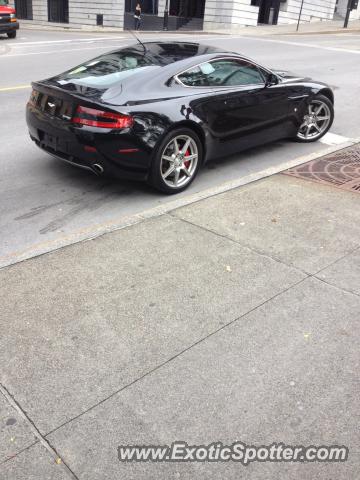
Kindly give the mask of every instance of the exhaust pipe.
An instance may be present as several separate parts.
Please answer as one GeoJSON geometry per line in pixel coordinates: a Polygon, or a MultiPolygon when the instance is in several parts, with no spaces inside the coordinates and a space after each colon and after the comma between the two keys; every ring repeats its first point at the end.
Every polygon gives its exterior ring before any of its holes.
{"type": "Polygon", "coordinates": [[[97,164],[93,164],[93,166],[92,167],[96,174],[100,175],[103,174],[104,170],[105,169],[101,166],[103,165],[97,164]]]}

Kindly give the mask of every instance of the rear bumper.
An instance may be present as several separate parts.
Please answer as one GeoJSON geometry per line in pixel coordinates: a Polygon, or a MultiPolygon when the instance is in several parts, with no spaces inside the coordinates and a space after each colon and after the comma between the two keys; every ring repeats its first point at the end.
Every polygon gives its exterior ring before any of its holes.
{"type": "Polygon", "coordinates": [[[4,33],[8,33],[12,31],[20,29],[19,28],[19,23],[17,22],[10,22],[8,23],[0,24],[0,34],[4,33]]]}
{"type": "Polygon", "coordinates": [[[92,171],[97,174],[101,172],[109,176],[121,179],[147,180],[151,161],[151,153],[132,132],[124,131],[113,133],[109,131],[104,132],[92,127],[77,127],[69,122],[65,122],[50,117],[28,105],[26,111],[26,117],[30,136],[37,146],[51,155],[75,166],[92,171]]]}

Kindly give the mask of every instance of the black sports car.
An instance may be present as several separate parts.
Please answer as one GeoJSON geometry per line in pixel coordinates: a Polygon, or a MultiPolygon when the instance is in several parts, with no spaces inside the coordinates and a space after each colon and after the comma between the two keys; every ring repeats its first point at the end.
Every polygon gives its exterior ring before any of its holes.
{"type": "Polygon", "coordinates": [[[46,80],[33,83],[33,89],[27,108],[27,121],[31,137],[40,148],[55,156],[78,166],[90,169],[98,174],[106,173],[117,177],[146,180],[159,190],[168,193],[180,192],[191,184],[202,164],[215,157],[224,156],[257,145],[288,137],[303,142],[316,141],[327,132],[333,121],[333,92],[326,84],[265,68],[239,54],[195,43],[171,42],[147,42],[124,48],[102,55],[71,70],[46,80]]]}

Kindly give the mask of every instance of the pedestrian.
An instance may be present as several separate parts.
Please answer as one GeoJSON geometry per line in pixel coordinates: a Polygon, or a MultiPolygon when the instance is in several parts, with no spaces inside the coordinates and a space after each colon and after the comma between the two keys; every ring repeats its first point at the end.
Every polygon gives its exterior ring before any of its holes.
{"type": "Polygon", "coordinates": [[[135,30],[140,30],[141,20],[141,7],[140,3],[137,3],[135,10],[134,18],[135,20],[135,30]]]}

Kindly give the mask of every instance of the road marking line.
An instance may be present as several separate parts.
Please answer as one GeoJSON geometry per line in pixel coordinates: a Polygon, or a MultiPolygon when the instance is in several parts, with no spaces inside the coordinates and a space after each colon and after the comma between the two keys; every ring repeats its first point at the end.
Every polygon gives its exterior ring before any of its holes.
{"type": "Polygon", "coordinates": [[[319,140],[322,143],[331,146],[340,145],[343,143],[348,142],[353,140],[347,137],[328,132],[326,135],[319,140]]]}
{"type": "MultiPolygon", "coordinates": [[[[61,49],[60,53],[67,52],[79,51],[96,49],[100,49],[115,48],[120,47],[122,48],[127,45],[127,42],[131,40],[131,44],[135,43],[135,40],[130,37],[114,37],[110,40],[116,40],[117,38],[125,40],[125,46],[123,42],[122,45],[117,44],[115,45],[102,45],[104,46],[99,45],[92,47],[88,47],[68,49],[61,49]]],[[[23,56],[36,55],[41,55],[58,53],[60,50],[51,50],[47,51],[34,52],[24,53],[19,53],[0,55],[0,60],[6,58],[23,56]]],[[[166,39],[175,39],[175,37],[166,37],[166,39]]],[[[218,38],[216,37],[209,39],[215,40],[218,38]]],[[[144,40],[149,40],[153,37],[149,38],[143,39],[144,40]]],[[[178,36],[176,39],[180,38],[178,36]]],[[[85,43],[87,42],[82,42],[85,43]]]]}
{"type": "Polygon", "coordinates": [[[307,43],[301,42],[294,42],[282,40],[277,40],[273,39],[263,38],[248,36],[240,36],[231,38],[240,38],[245,40],[247,39],[250,41],[255,41],[284,44],[295,46],[311,48],[315,48],[330,51],[334,51],[338,52],[347,53],[360,54],[360,50],[354,50],[342,48],[334,47],[330,47],[307,43]]]}
{"type": "Polygon", "coordinates": [[[319,151],[304,155],[296,158],[251,174],[243,176],[233,180],[225,182],[217,186],[208,188],[196,193],[185,196],[151,208],[142,212],[120,217],[95,225],[83,228],[65,235],[56,239],[37,243],[18,251],[12,252],[0,257],[0,269],[4,268],[13,264],[51,252],[67,246],[82,242],[91,240],[101,236],[142,222],[148,219],[160,216],[181,207],[183,207],[208,198],[268,177],[294,167],[350,146],[360,142],[360,138],[335,146],[331,146],[319,151]]]}
{"type": "Polygon", "coordinates": [[[85,47],[84,48],[64,49],[63,48],[60,52],[56,50],[47,51],[35,52],[24,53],[14,54],[8,54],[0,56],[0,60],[9,58],[13,57],[26,56],[33,55],[56,54],[66,52],[80,51],[98,49],[108,49],[114,47],[121,47],[118,45],[107,45],[103,46],[85,47]]]}
{"type": "Polygon", "coordinates": [[[11,47],[39,45],[68,43],[77,42],[82,43],[80,42],[99,41],[110,40],[123,39],[128,37],[122,36],[115,36],[113,37],[88,38],[84,39],[82,38],[76,39],[78,38],[70,39],[47,41],[41,41],[25,42],[21,42],[11,45],[11,47]]]}
{"type": "Polygon", "coordinates": [[[31,85],[21,85],[23,86],[7,87],[0,88],[0,92],[11,91],[15,90],[26,89],[31,88],[31,85]]]}

